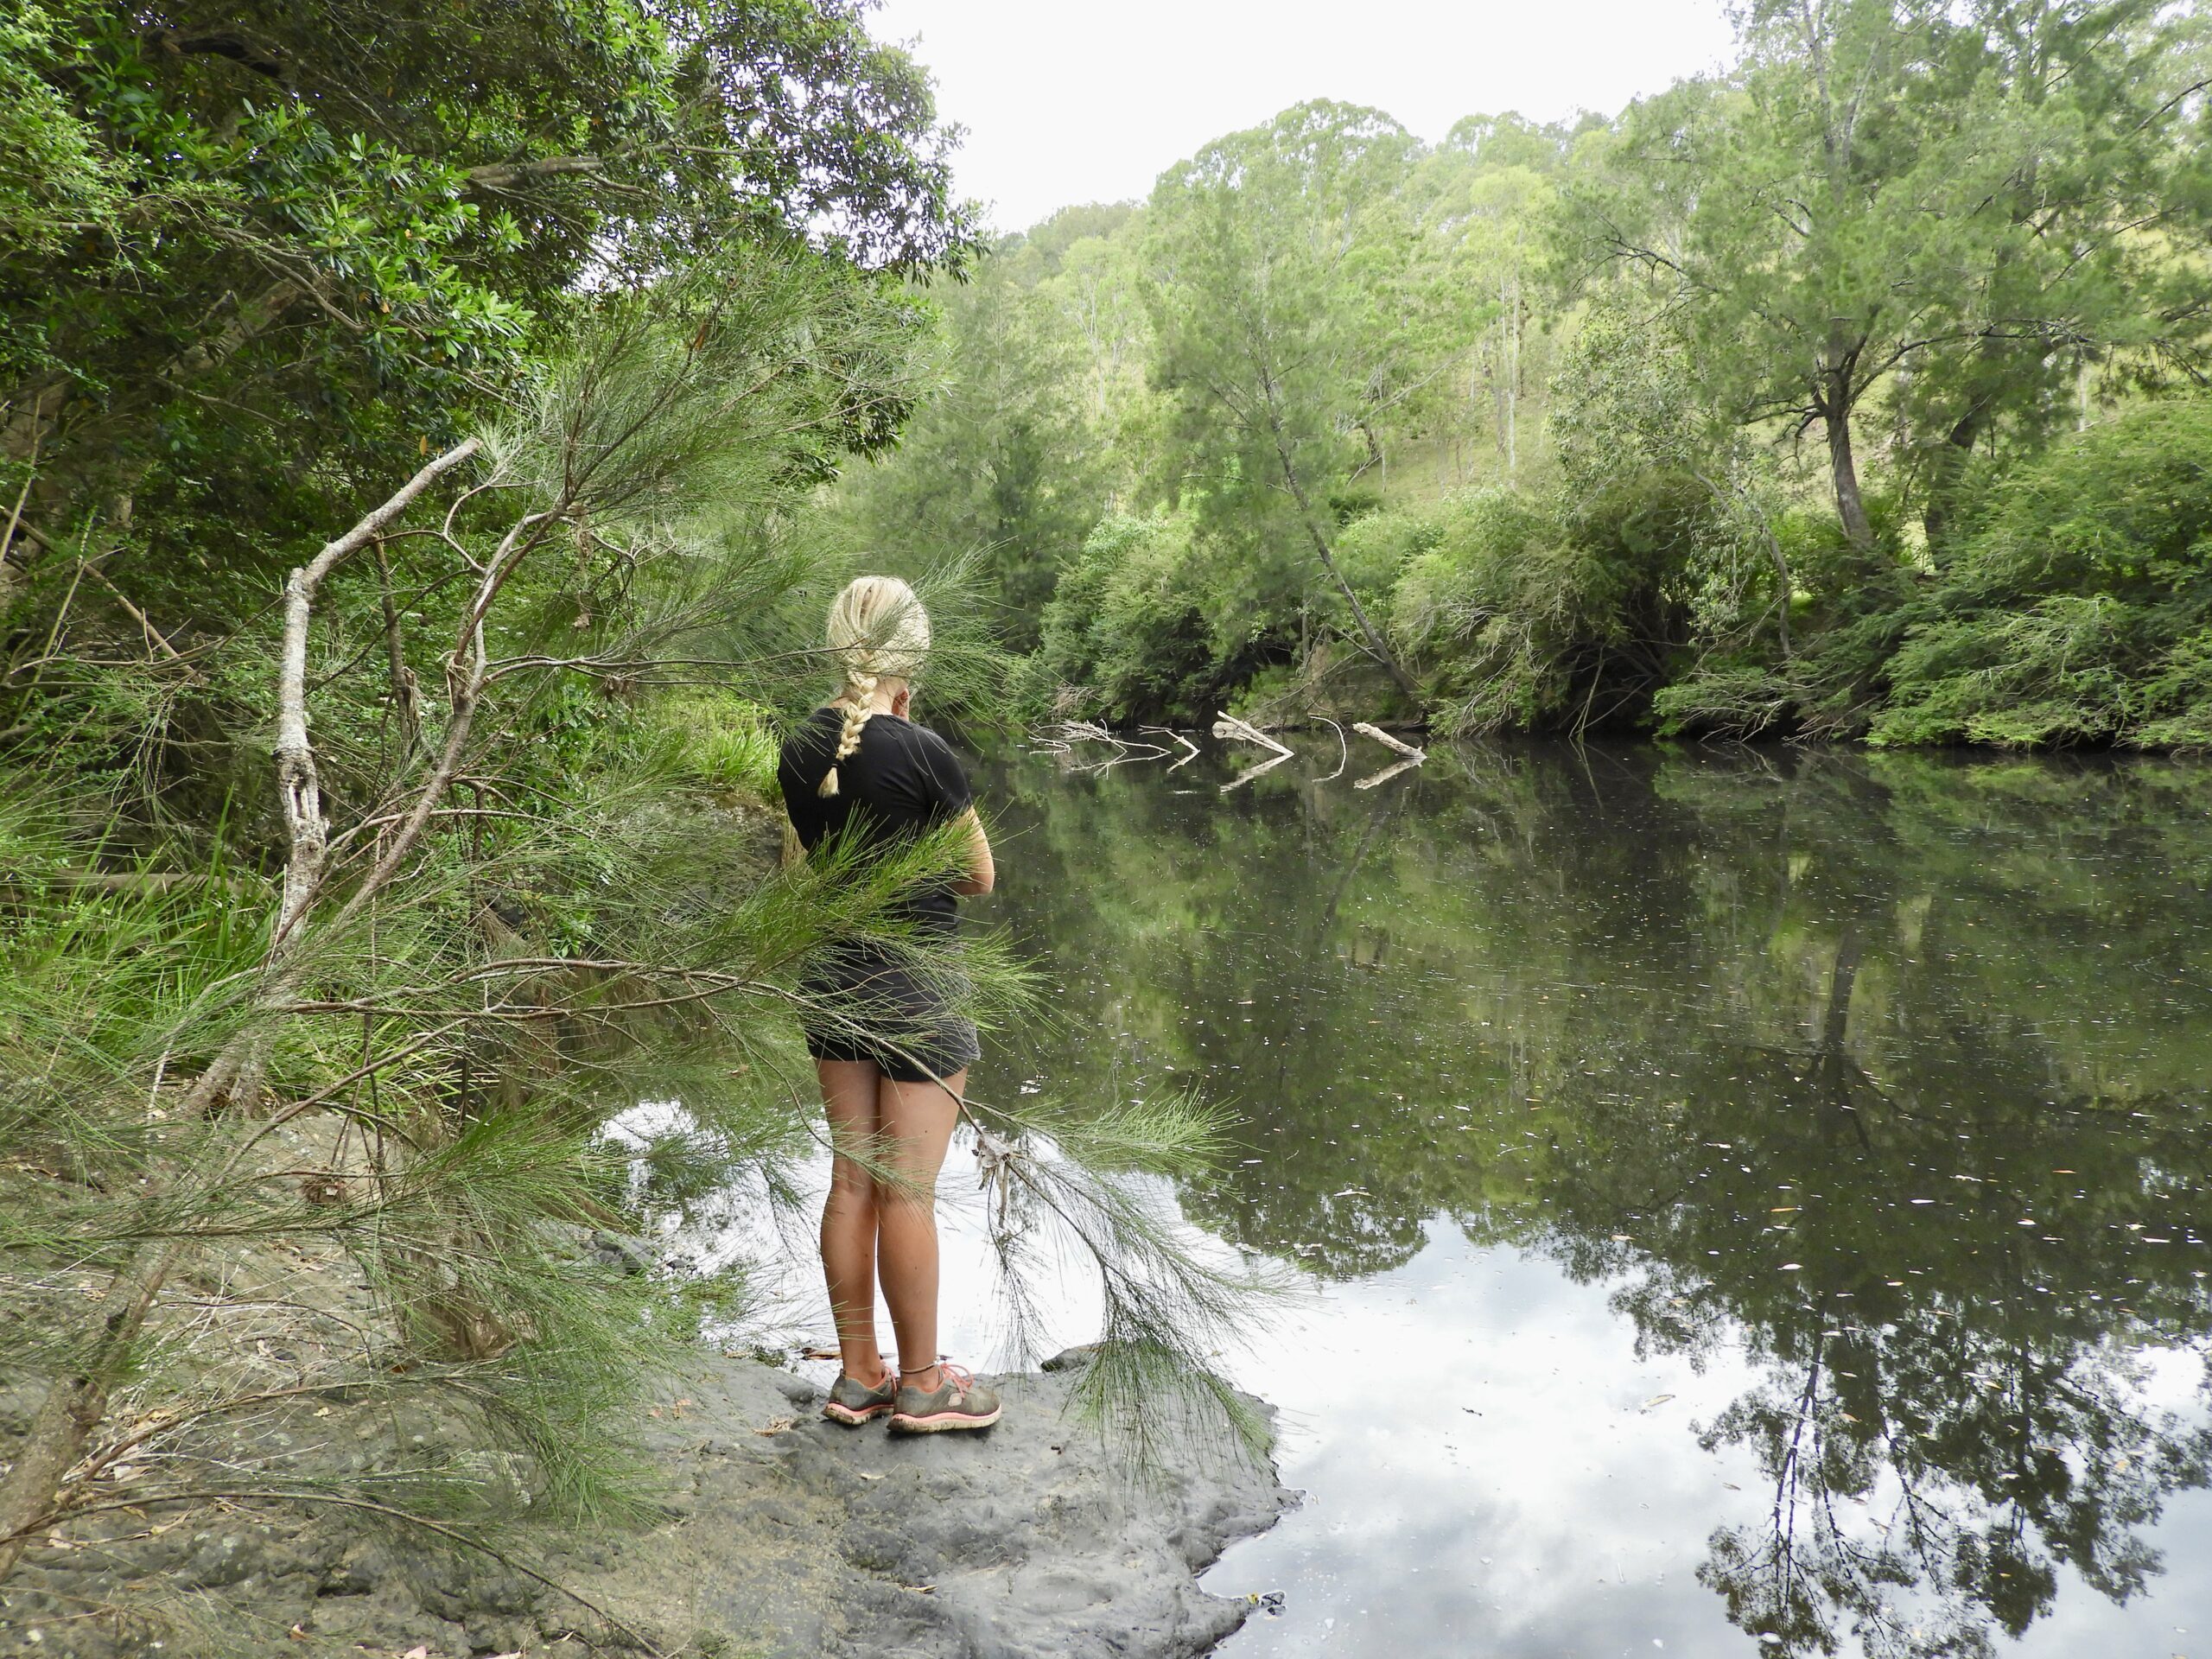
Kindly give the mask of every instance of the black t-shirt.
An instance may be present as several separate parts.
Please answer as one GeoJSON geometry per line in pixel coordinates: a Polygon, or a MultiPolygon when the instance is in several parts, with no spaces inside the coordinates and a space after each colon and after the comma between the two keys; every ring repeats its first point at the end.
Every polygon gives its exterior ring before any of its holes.
{"type": "MultiPolygon", "coordinates": [[[[972,805],[972,791],[962,766],[949,745],[935,733],[891,714],[875,714],[862,727],[858,749],[837,763],[839,793],[825,798],[817,793],[842,730],[842,709],[818,709],[785,741],[778,773],[788,815],[803,846],[810,851],[824,839],[850,830],[864,844],[912,837],[957,818],[972,805]]],[[[956,925],[957,898],[947,884],[936,884],[911,894],[906,906],[918,921],[950,930],[956,925]]]]}

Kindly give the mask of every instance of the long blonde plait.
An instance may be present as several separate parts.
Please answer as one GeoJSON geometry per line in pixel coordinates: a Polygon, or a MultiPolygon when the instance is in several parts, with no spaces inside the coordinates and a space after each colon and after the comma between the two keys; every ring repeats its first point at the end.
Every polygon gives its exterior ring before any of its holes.
{"type": "Polygon", "coordinates": [[[907,582],[895,577],[862,576],[848,584],[830,608],[825,643],[841,667],[841,686],[834,702],[843,710],[837,748],[817,790],[819,798],[835,798],[840,791],[838,765],[858,749],[865,726],[873,715],[872,698],[883,678],[914,678],[931,645],[931,631],[925,611],[907,582]]]}

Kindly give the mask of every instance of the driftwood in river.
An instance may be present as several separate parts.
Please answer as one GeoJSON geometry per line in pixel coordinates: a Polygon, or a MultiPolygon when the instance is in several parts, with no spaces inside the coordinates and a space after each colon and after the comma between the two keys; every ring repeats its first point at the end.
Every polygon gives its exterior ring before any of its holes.
{"type": "Polygon", "coordinates": [[[1147,726],[1139,728],[1141,733],[1150,734],[1156,733],[1171,738],[1186,752],[1167,769],[1171,772],[1198,757],[1201,750],[1182,734],[1167,728],[1147,726]]]}
{"type": "Polygon", "coordinates": [[[1155,744],[1132,741],[1118,736],[1103,726],[1090,721],[1067,720],[1044,728],[1034,735],[1035,747],[1058,756],[1065,768],[1072,772],[1102,771],[1133,760],[1166,758],[1169,751],[1155,744]],[[1079,763],[1074,759],[1078,744],[1103,744],[1109,752],[1100,760],[1079,763]]]}
{"type": "Polygon", "coordinates": [[[1367,721],[1354,722],[1352,729],[1404,757],[1408,764],[1420,764],[1426,760],[1425,750],[1408,744],[1367,721]]]}
{"type": "Polygon", "coordinates": [[[1287,758],[1293,752],[1275,739],[1246,722],[1219,711],[1211,734],[1217,739],[1248,741],[1271,750],[1280,758],[1287,758]]]}

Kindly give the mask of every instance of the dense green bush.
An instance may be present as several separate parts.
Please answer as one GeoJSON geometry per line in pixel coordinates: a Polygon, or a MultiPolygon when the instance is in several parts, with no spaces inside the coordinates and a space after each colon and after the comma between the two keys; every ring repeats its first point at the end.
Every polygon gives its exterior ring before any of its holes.
{"type": "Polygon", "coordinates": [[[1073,564],[1061,573],[1054,596],[1045,609],[1040,653],[1050,673],[1064,684],[1085,688],[1090,695],[1087,709],[1121,721],[1194,715],[1202,690],[1221,679],[1207,616],[1193,525],[1187,514],[1160,514],[1141,517],[1116,514],[1100,521],[1073,564]]]}
{"type": "Polygon", "coordinates": [[[1444,514],[1433,508],[1401,507],[1369,512],[1348,524],[1338,536],[1336,550],[1340,569],[1364,605],[1389,617],[1398,582],[1415,559],[1434,550],[1444,537],[1444,514]]]}
{"type": "Polygon", "coordinates": [[[1892,696],[1869,734],[1882,745],[1969,741],[2012,747],[2115,742],[2141,747],[2194,747],[2212,745],[2212,401],[2153,404],[2079,435],[1998,486],[1888,667],[1892,696]]]}
{"type": "Polygon", "coordinates": [[[1782,733],[1831,739],[1862,737],[1884,695],[1883,675],[1914,613],[1917,569],[1904,545],[1895,499],[1877,495],[1866,501],[1875,537],[1868,548],[1852,544],[1828,510],[1747,491],[1714,499],[1686,574],[1692,650],[1651,699],[1651,728],[1659,736],[1748,739],[1782,733]]]}
{"type": "Polygon", "coordinates": [[[1697,498],[1676,481],[1656,474],[1608,488],[1573,504],[1492,488],[1447,497],[1431,512],[1427,543],[1408,558],[1391,591],[1389,613],[1395,640],[1429,672],[1439,729],[1455,734],[1516,729],[1574,728],[1641,710],[1681,637],[1684,612],[1679,589],[1698,524],[1697,498]]]}
{"type": "MultiPolygon", "coordinates": [[[[1338,553],[1344,576],[1423,680],[1433,727],[1447,734],[1645,724],[1662,734],[1750,736],[1784,731],[1896,745],[1971,742],[2016,747],[2110,743],[2165,748],[2212,746],[2212,401],[2153,404],[2078,436],[1997,485],[1949,544],[1955,551],[1939,571],[1913,552],[1897,499],[1871,495],[1872,544],[1852,544],[1824,511],[1725,489],[1700,474],[1652,468],[1569,493],[1486,488],[1363,514],[1342,530],[1338,553]]],[[[1280,578],[1211,540],[1185,514],[1103,520],[1046,610],[1044,664],[1054,680],[1090,689],[1090,710],[1113,720],[1198,719],[1230,700],[1278,718],[1325,700],[1301,641],[1307,628],[1347,634],[1340,600],[1280,578]]]]}
{"type": "Polygon", "coordinates": [[[780,747],[772,712],[755,701],[715,688],[696,688],[660,699],[639,710],[639,724],[652,736],[677,745],[681,772],[687,779],[716,790],[748,792],[772,802],[779,798],[778,768],[780,747]]]}

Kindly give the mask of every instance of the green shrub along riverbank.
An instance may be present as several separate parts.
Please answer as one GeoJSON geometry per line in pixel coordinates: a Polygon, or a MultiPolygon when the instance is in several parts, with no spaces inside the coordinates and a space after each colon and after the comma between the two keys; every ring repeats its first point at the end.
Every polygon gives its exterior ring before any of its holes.
{"type": "Polygon", "coordinates": [[[836,507],[868,540],[977,557],[1001,599],[999,632],[1061,708],[1121,724],[1242,713],[1420,717],[1444,733],[1622,729],[1679,736],[1789,734],[1897,743],[2202,747],[2212,734],[2207,645],[2212,171],[2205,17],[2145,3],[1781,5],[1745,7],[1737,61],[1604,118],[1471,117],[1429,145],[1378,111],[1316,101],[1215,142],[1163,175],[1143,203],[1072,208],[995,247],[969,285],[938,295],[938,386],[889,448],[842,480],[836,507]]]}

